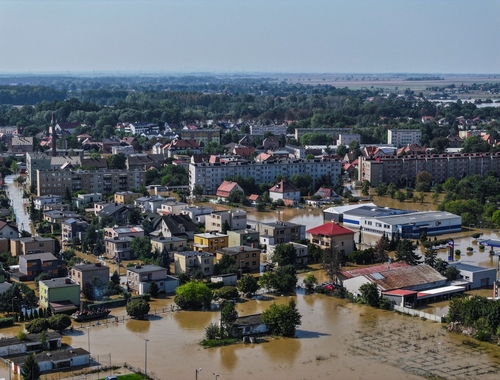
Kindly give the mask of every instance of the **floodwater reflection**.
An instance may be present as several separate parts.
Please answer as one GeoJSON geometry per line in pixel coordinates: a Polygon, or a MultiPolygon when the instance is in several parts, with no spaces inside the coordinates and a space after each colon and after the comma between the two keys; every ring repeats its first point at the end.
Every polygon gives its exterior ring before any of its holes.
{"type": "Polygon", "coordinates": [[[130,319],[125,322],[127,330],[131,332],[138,333],[146,333],[149,331],[151,323],[149,320],[142,320],[130,319]]]}

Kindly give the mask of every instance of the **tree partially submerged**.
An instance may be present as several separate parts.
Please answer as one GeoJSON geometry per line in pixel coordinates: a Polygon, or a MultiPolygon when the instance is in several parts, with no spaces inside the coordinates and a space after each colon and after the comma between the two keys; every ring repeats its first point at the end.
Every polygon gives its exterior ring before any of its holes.
{"type": "Polygon", "coordinates": [[[135,318],[142,318],[149,313],[150,307],[149,303],[145,300],[141,298],[140,299],[136,299],[132,300],[126,304],[126,310],[128,315],[135,318]]]}
{"type": "Polygon", "coordinates": [[[202,282],[192,280],[194,281],[189,281],[183,285],[177,287],[176,291],[176,295],[173,301],[182,309],[198,309],[205,308],[209,307],[212,299],[212,291],[207,285],[202,282]]]}
{"type": "Polygon", "coordinates": [[[269,329],[271,334],[274,335],[288,337],[292,337],[295,335],[297,326],[301,325],[301,315],[298,311],[296,305],[295,300],[291,299],[288,305],[278,305],[274,303],[266,310],[262,314],[262,321],[266,324],[269,329]]]}
{"type": "Polygon", "coordinates": [[[40,368],[35,358],[35,354],[31,352],[27,357],[21,368],[21,375],[23,379],[24,380],[36,380],[40,379],[40,368]]]}

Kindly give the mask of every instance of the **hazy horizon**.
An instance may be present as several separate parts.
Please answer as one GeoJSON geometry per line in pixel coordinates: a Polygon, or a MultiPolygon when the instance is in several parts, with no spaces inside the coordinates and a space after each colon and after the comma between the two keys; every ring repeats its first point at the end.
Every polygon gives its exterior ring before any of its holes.
{"type": "Polygon", "coordinates": [[[493,75],[499,72],[500,50],[494,39],[499,30],[500,1],[494,0],[474,2],[467,0],[312,0],[210,0],[100,0],[0,0],[0,48],[3,53],[0,69],[1,75],[80,74],[136,75],[207,74],[212,75],[301,73],[322,74],[420,74],[493,75]]]}

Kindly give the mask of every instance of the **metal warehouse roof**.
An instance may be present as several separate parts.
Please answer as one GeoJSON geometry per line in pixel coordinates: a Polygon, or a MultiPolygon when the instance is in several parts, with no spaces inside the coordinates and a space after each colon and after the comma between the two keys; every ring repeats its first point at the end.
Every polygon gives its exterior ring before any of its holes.
{"type": "Polygon", "coordinates": [[[417,223],[424,223],[426,222],[433,223],[441,221],[445,219],[449,219],[458,218],[459,216],[448,212],[434,211],[430,211],[426,212],[417,212],[408,214],[387,216],[376,218],[376,219],[381,221],[390,225],[405,225],[417,223]]]}

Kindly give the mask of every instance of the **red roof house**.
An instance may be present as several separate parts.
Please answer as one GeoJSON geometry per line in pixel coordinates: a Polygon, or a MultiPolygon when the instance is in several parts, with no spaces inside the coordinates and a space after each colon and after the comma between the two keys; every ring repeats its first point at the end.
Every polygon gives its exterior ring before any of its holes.
{"type": "Polygon", "coordinates": [[[237,191],[239,191],[243,192],[243,190],[236,182],[228,181],[224,181],[218,188],[216,194],[219,199],[226,199],[233,193],[237,191]]]}
{"type": "Polygon", "coordinates": [[[323,249],[328,249],[332,247],[342,252],[347,255],[351,253],[355,249],[354,240],[354,232],[346,228],[345,228],[334,222],[329,222],[305,231],[310,234],[310,243],[317,245],[323,249]]]}

